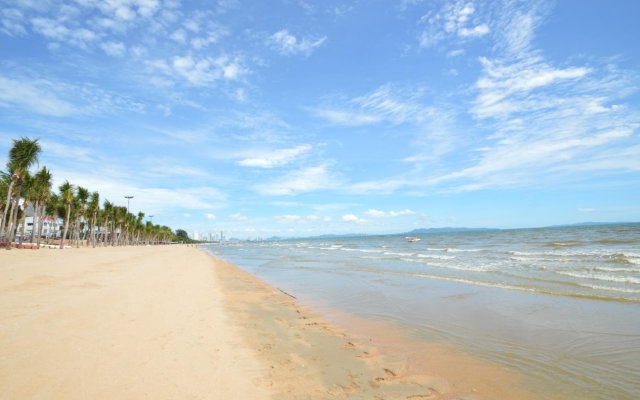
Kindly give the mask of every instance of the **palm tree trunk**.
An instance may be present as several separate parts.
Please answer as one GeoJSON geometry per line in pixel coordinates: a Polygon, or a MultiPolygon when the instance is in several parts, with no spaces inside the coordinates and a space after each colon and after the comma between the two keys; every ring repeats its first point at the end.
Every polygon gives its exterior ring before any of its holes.
{"type": "Polygon", "coordinates": [[[13,199],[12,197],[9,203],[11,203],[10,204],[7,216],[7,222],[4,226],[4,231],[0,232],[5,240],[8,240],[9,234],[10,228],[11,230],[10,223],[11,217],[13,213],[13,209],[14,205],[13,199]]]}
{"type": "Polygon", "coordinates": [[[26,234],[26,218],[27,204],[25,201],[23,204],[24,209],[23,214],[21,219],[22,229],[21,235],[23,239],[24,238],[26,234]]]}
{"type": "Polygon", "coordinates": [[[80,221],[79,217],[78,217],[75,222],[74,233],[75,244],[76,248],[79,248],[80,240],[80,221]]]}
{"type": "Polygon", "coordinates": [[[34,243],[35,238],[37,229],[39,226],[38,214],[39,208],[39,201],[36,201],[33,206],[34,210],[34,212],[32,222],[32,229],[30,243],[34,243]]]}
{"type": "Polygon", "coordinates": [[[71,207],[70,203],[67,206],[67,210],[64,227],[63,233],[60,244],[60,249],[64,249],[64,243],[68,230],[71,207]]]}
{"type": "MultiPolygon", "coordinates": [[[[95,231],[94,233],[95,227],[95,216],[92,216],[91,224],[90,225],[89,240],[91,244],[92,248],[95,248],[95,231]]],[[[87,243],[87,248],[89,244],[90,243],[87,243]]]]}
{"type": "Polygon", "coordinates": [[[6,201],[4,209],[2,221],[0,221],[0,237],[2,237],[4,233],[4,229],[7,225],[7,219],[9,208],[11,201],[11,195],[14,183],[13,179],[12,179],[9,185],[6,201]]]}
{"type": "Polygon", "coordinates": [[[40,220],[38,225],[38,229],[36,242],[39,248],[39,246],[41,241],[42,231],[46,216],[45,214],[44,205],[43,206],[39,206],[43,209],[41,210],[40,210],[43,215],[39,217],[40,220]]]}
{"type": "Polygon", "coordinates": [[[17,217],[19,204],[20,194],[22,190],[22,183],[20,182],[17,188],[17,192],[14,197],[14,202],[13,206],[12,215],[9,222],[9,231],[7,248],[11,248],[11,244],[15,237],[15,230],[13,227],[17,222],[17,217]]]}

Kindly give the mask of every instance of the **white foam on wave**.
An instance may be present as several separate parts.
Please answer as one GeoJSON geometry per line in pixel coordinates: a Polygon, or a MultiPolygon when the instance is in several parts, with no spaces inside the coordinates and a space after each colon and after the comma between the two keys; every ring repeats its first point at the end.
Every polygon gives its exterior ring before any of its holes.
{"type": "Polygon", "coordinates": [[[416,257],[421,258],[440,259],[446,259],[446,260],[450,259],[454,259],[457,257],[455,256],[440,255],[422,254],[420,253],[416,255],[418,256],[416,257]]]}
{"type": "Polygon", "coordinates": [[[490,287],[497,288],[515,290],[525,291],[530,292],[537,292],[536,288],[532,288],[517,286],[509,285],[497,283],[478,281],[460,278],[443,277],[441,276],[425,274],[415,274],[415,276],[426,278],[457,282],[480,286],[490,287]]]}
{"type": "Polygon", "coordinates": [[[619,288],[607,286],[599,285],[593,285],[585,283],[578,283],[578,285],[584,287],[599,290],[611,291],[625,293],[640,293],[640,290],[625,288],[619,288]]]}
{"type": "Polygon", "coordinates": [[[463,252],[481,252],[485,250],[483,249],[466,249],[450,248],[446,248],[445,251],[448,252],[454,253],[463,252]]]}
{"type": "Polygon", "coordinates": [[[351,252],[371,253],[376,253],[378,254],[383,253],[383,250],[367,249],[344,248],[342,248],[336,249],[333,250],[339,250],[351,252]]]}
{"type": "Polygon", "coordinates": [[[416,253],[402,253],[385,251],[383,254],[386,255],[390,256],[409,257],[414,255],[416,253]]]}
{"type": "Polygon", "coordinates": [[[565,271],[552,271],[557,274],[579,278],[583,279],[587,279],[625,283],[640,284],[640,278],[630,277],[625,277],[609,275],[605,275],[590,273],[584,273],[565,271]]]}
{"type": "Polygon", "coordinates": [[[479,266],[466,266],[458,264],[441,264],[413,259],[405,258],[401,258],[402,261],[425,264],[428,266],[437,268],[470,272],[493,272],[497,271],[495,268],[479,266]]]}
{"type": "Polygon", "coordinates": [[[640,268],[635,268],[615,267],[593,267],[592,269],[596,271],[609,272],[640,272],[640,268]]]}

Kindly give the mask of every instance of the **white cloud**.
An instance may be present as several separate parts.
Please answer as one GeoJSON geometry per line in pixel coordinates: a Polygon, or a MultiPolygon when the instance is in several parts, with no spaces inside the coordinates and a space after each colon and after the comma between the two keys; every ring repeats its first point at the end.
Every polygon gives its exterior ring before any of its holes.
{"type": "Polygon", "coordinates": [[[71,33],[70,29],[60,22],[49,18],[38,17],[31,19],[32,26],[35,31],[40,33],[46,37],[57,40],[63,40],[68,37],[71,33]]]}
{"type": "Polygon", "coordinates": [[[292,172],[272,181],[254,186],[254,190],[261,194],[274,196],[285,195],[295,195],[315,191],[332,189],[336,188],[341,184],[340,179],[334,176],[330,172],[327,164],[306,168],[292,172]]]}
{"type": "Polygon", "coordinates": [[[259,151],[250,152],[251,155],[238,161],[237,164],[241,166],[263,168],[272,168],[286,165],[300,158],[311,150],[311,145],[300,145],[295,147],[286,149],[259,151]]]}
{"type": "Polygon", "coordinates": [[[478,14],[474,2],[466,0],[460,0],[453,2],[446,2],[439,10],[431,12],[421,18],[421,22],[425,23],[425,30],[420,33],[419,42],[422,47],[430,47],[448,39],[468,39],[481,37],[486,35],[491,32],[490,26],[485,22],[479,22],[487,17],[478,14]]]}
{"type": "Polygon", "coordinates": [[[323,44],[327,40],[326,36],[315,39],[306,38],[300,39],[293,35],[286,30],[282,30],[275,33],[269,37],[269,43],[277,50],[281,53],[287,55],[302,53],[306,55],[310,55],[312,51],[323,44]]]}
{"type": "Polygon", "coordinates": [[[141,174],[152,177],[163,177],[167,178],[172,177],[178,177],[183,179],[190,178],[204,178],[210,176],[210,173],[200,168],[188,165],[185,165],[176,160],[166,157],[153,157],[142,161],[143,167],[140,171],[141,174]]]}
{"type": "Polygon", "coordinates": [[[483,36],[488,33],[490,32],[489,28],[486,24],[482,24],[470,29],[468,28],[463,28],[459,30],[458,34],[462,37],[478,37],[483,36]]]}
{"type": "Polygon", "coordinates": [[[316,109],[312,112],[317,116],[327,120],[332,123],[347,126],[356,126],[367,125],[380,122],[382,118],[378,116],[371,114],[335,110],[333,109],[316,109]]]}
{"type": "Polygon", "coordinates": [[[187,37],[187,33],[182,29],[177,29],[177,30],[173,32],[170,36],[171,39],[179,43],[184,44],[186,43],[187,37]]]}
{"type": "Polygon", "coordinates": [[[23,36],[27,34],[26,21],[23,13],[19,10],[15,8],[6,8],[0,10],[0,32],[1,32],[10,36],[23,36]]]}
{"type": "Polygon", "coordinates": [[[357,216],[353,214],[346,214],[342,216],[342,221],[352,223],[360,224],[364,224],[369,222],[368,220],[362,219],[357,216]]]}
{"type": "Polygon", "coordinates": [[[302,217],[298,215],[279,215],[281,216],[276,216],[274,217],[278,223],[284,224],[287,223],[294,223],[299,221],[302,220],[302,217]]]}
{"type": "Polygon", "coordinates": [[[100,46],[105,52],[107,54],[114,57],[123,57],[126,53],[126,47],[123,43],[119,42],[105,42],[107,43],[102,43],[100,46]]]}
{"type": "Polygon", "coordinates": [[[345,104],[333,107],[318,108],[311,111],[316,115],[333,123],[348,126],[357,126],[377,123],[385,121],[395,124],[401,124],[406,123],[419,124],[427,120],[433,109],[425,105],[420,101],[423,94],[421,90],[399,88],[388,84],[379,87],[369,93],[352,98],[345,104]]]}
{"type": "Polygon", "coordinates": [[[75,161],[90,161],[94,155],[94,151],[90,148],[68,145],[47,140],[40,140],[43,151],[54,156],[67,159],[71,159],[75,161]]]}
{"type": "Polygon", "coordinates": [[[52,164],[47,166],[54,172],[54,187],[59,186],[66,179],[73,184],[85,187],[92,191],[99,191],[102,202],[107,199],[117,204],[127,205],[123,195],[130,195],[135,196],[131,201],[131,210],[141,210],[148,214],[153,214],[157,217],[187,210],[199,210],[208,211],[222,207],[226,202],[228,195],[216,188],[208,186],[181,187],[171,189],[149,185],[145,185],[146,180],[133,176],[127,172],[103,169],[99,175],[77,169],[69,169],[52,164]]]}
{"type": "Polygon", "coordinates": [[[365,214],[371,217],[377,218],[378,217],[384,217],[388,214],[386,212],[375,209],[370,209],[366,211],[365,214]]]}
{"type": "Polygon", "coordinates": [[[461,56],[465,54],[465,50],[463,49],[457,49],[447,52],[447,57],[456,57],[461,56]]]}
{"type": "Polygon", "coordinates": [[[300,224],[304,224],[315,223],[321,221],[327,222],[331,220],[326,217],[322,218],[316,215],[311,215],[303,216],[292,214],[288,214],[286,215],[280,215],[273,217],[277,222],[281,224],[293,224],[291,223],[300,224]]]}
{"type": "Polygon", "coordinates": [[[578,208],[577,211],[587,213],[595,212],[597,210],[594,208],[589,208],[581,207],[583,208],[578,208]]]}
{"type": "Polygon", "coordinates": [[[216,58],[208,57],[204,57],[200,58],[189,55],[173,58],[169,64],[161,60],[150,61],[148,65],[157,72],[161,72],[165,74],[170,78],[174,78],[177,76],[183,78],[191,84],[198,86],[204,86],[220,80],[235,80],[248,71],[241,65],[241,61],[236,58],[232,59],[226,56],[220,56],[216,58]]]}
{"type": "Polygon", "coordinates": [[[210,213],[206,213],[205,215],[206,219],[211,220],[215,219],[218,217],[214,214],[210,213]]]}
{"type": "Polygon", "coordinates": [[[237,222],[241,222],[246,221],[249,219],[248,217],[240,213],[235,213],[228,216],[229,220],[237,222]]]}
{"type": "Polygon", "coordinates": [[[23,81],[14,79],[10,79],[0,76],[0,106],[19,106],[30,110],[39,114],[53,116],[66,116],[79,113],[78,108],[74,105],[57,96],[55,86],[52,82],[41,80],[23,81]]]}
{"type": "Polygon", "coordinates": [[[419,153],[405,158],[405,161],[423,164],[432,163],[438,160],[458,146],[459,136],[456,131],[456,105],[439,104],[434,106],[435,100],[427,97],[428,92],[420,88],[404,88],[388,84],[381,86],[370,92],[347,100],[344,104],[328,108],[312,110],[315,115],[327,119],[333,123],[346,126],[355,126],[379,123],[386,123],[396,125],[406,125],[402,128],[412,136],[410,143],[413,149],[419,153]],[[341,109],[328,114],[327,109],[341,109]]]}
{"type": "Polygon", "coordinates": [[[508,63],[481,58],[480,60],[484,70],[483,75],[476,83],[479,93],[472,110],[475,116],[479,118],[508,116],[511,112],[532,111],[532,107],[541,108],[553,107],[558,102],[538,101],[531,97],[531,91],[562,83],[573,84],[578,80],[586,76],[591,71],[584,67],[577,67],[561,69],[552,67],[537,57],[533,57],[514,63],[508,63]]]}
{"type": "Polygon", "coordinates": [[[409,209],[402,210],[398,211],[389,211],[387,212],[375,209],[370,209],[365,212],[367,216],[375,218],[386,217],[397,217],[402,216],[413,215],[416,213],[409,209]]]}

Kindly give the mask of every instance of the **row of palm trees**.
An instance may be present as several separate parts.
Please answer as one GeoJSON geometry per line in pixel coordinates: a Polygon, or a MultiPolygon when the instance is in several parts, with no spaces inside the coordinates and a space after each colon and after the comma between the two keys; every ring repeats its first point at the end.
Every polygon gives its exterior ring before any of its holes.
{"type": "MultiPolygon", "coordinates": [[[[175,239],[175,235],[169,227],[156,225],[144,220],[145,213],[140,212],[136,215],[128,212],[127,207],[118,206],[105,199],[101,208],[99,192],[91,192],[84,187],[73,185],[67,181],[60,185],[57,192],[53,191],[52,174],[45,166],[31,174],[30,169],[37,164],[41,149],[38,139],[33,140],[26,138],[14,139],[7,164],[7,172],[0,172],[0,239],[9,249],[19,230],[22,234],[22,239],[30,239],[30,242],[40,245],[44,227],[46,223],[62,230],[59,247],[64,249],[66,240],[77,247],[83,244],[90,246],[112,246],[167,243],[175,239]],[[25,238],[26,226],[26,214],[29,207],[33,210],[33,220],[30,238],[25,238]]],[[[54,233],[53,238],[60,235],[54,233]]],[[[46,239],[50,241],[49,234],[46,239]]]]}

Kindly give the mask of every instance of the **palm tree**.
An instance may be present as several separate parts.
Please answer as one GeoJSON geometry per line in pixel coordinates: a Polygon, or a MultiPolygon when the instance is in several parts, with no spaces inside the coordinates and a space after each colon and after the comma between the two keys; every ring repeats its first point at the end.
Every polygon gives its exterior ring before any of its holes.
{"type": "Polygon", "coordinates": [[[143,228],[142,222],[144,218],[145,214],[142,211],[138,212],[137,217],[135,224],[135,228],[136,236],[135,241],[136,245],[140,245],[140,238],[141,232],[143,228]]]}
{"type": "Polygon", "coordinates": [[[106,244],[109,239],[113,240],[113,235],[115,235],[115,229],[111,227],[112,223],[113,204],[106,199],[103,206],[104,211],[103,212],[104,225],[107,229],[103,238],[103,243],[106,244]]]}
{"type": "Polygon", "coordinates": [[[50,244],[50,234],[53,230],[53,237],[55,238],[59,229],[57,222],[60,215],[64,216],[64,207],[61,214],[59,211],[61,203],[60,197],[55,193],[51,193],[50,198],[46,202],[44,206],[45,210],[44,212],[46,216],[51,216],[54,222],[54,228],[56,229],[50,229],[47,233],[47,244],[50,244]]]}
{"type": "Polygon", "coordinates": [[[33,184],[34,186],[34,177],[27,172],[24,177],[23,181],[21,197],[23,198],[22,209],[20,216],[16,222],[16,228],[22,225],[21,232],[21,236],[24,237],[26,233],[26,217],[27,209],[30,204],[33,205],[35,194],[33,184]]]}
{"type": "Polygon", "coordinates": [[[76,190],[76,198],[78,205],[77,212],[75,222],[75,233],[76,247],[79,247],[80,237],[80,226],[81,220],[84,216],[86,209],[87,202],[89,197],[89,192],[86,188],[78,186],[76,190]]]}
{"type": "MultiPolygon", "coordinates": [[[[16,186],[16,190],[13,193],[13,207],[12,214],[8,222],[8,243],[7,248],[11,248],[11,242],[13,241],[15,231],[13,227],[17,219],[18,205],[22,190],[23,180],[25,175],[30,167],[37,162],[41,149],[37,139],[33,140],[25,137],[13,141],[13,145],[9,152],[9,160],[7,164],[8,168],[12,175],[12,179],[7,196],[11,196],[13,186],[16,186]]],[[[4,215],[0,229],[4,228],[6,223],[6,214],[9,204],[6,204],[4,215]]]]}
{"type": "Polygon", "coordinates": [[[120,245],[121,240],[123,236],[122,234],[123,232],[122,227],[125,221],[127,210],[126,212],[126,207],[118,206],[114,206],[113,213],[114,229],[117,225],[117,227],[114,231],[114,233],[117,229],[118,236],[114,235],[113,247],[114,246],[120,245]]]}
{"type": "Polygon", "coordinates": [[[72,206],[74,199],[74,187],[67,181],[59,187],[61,201],[65,205],[66,211],[66,217],[64,223],[64,228],[63,233],[60,244],[60,249],[64,249],[64,243],[68,230],[70,217],[72,206]]]}
{"type": "Polygon", "coordinates": [[[99,196],[99,192],[93,192],[90,198],[87,211],[89,212],[90,217],[90,221],[89,230],[90,240],[92,247],[95,247],[96,242],[95,235],[95,230],[97,221],[98,213],[100,209],[99,196]]]}
{"type": "Polygon", "coordinates": [[[34,243],[34,238],[37,234],[37,243],[39,246],[43,222],[43,218],[40,213],[46,206],[46,204],[51,195],[52,180],[52,176],[49,170],[45,167],[44,167],[35,175],[32,188],[33,192],[34,209],[32,233],[31,238],[31,242],[34,243]]]}
{"type": "Polygon", "coordinates": [[[11,196],[12,183],[11,174],[1,171],[0,172],[0,208],[4,210],[3,214],[0,217],[0,238],[4,237],[3,236],[3,229],[7,214],[11,196]]]}

